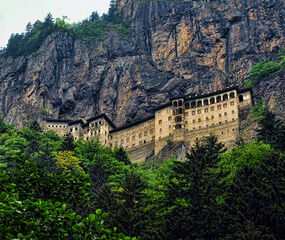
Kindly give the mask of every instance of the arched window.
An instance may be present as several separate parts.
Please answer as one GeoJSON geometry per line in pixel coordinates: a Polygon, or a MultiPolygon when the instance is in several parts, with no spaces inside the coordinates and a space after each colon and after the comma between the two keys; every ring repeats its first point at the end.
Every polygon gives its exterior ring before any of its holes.
{"type": "Polygon", "coordinates": [[[210,99],[210,104],[214,104],[215,102],[215,98],[213,97],[211,98],[210,99]]]}
{"type": "Polygon", "coordinates": [[[174,108],[175,107],[177,107],[177,101],[173,101],[174,108]]]}
{"type": "Polygon", "coordinates": [[[190,108],[190,106],[189,102],[186,102],[185,104],[185,108],[188,109],[190,108]]]}
{"type": "Polygon", "coordinates": [[[179,108],[178,111],[179,114],[182,114],[183,113],[183,109],[181,108],[179,108]]]}
{"type": "Polygon", "coordinates": [[[228,94],[224,94],[223,97],[223,101],[229,100],[228,99],[228,94]]]}
{"type": "Polygon", "coordinates": [[[175,124],[175,129],[181,129],[182,127],[182,125],[181,124],[177,124],[176,126],[175,124]]]}
{"type": "Polygon", "coordinates": [[[173,115],[177,115],[177,109],[173,109],[173,115]]]}
{"type": "Polygon", "coordinates": [[[196,103],[197,102],[193,101],[191,103],[191,108],[195,108],[196,107],[196,103]]]}
{"type": "Polygon", "coordinates": [[[176,118],[175,116],[175,122],[181,122],[182,120],[181,116],[177,116],[176,118]]]}
{"type": "Polygon", "coordinates": [[[217,96],[216,101],[217,102],[221,102],[221,96],[217,96]]]}
{"type": "Polygon", "coordinates": [[[235,93],[233,92],[230,93],[230,98],[235,98],[235,93]]]}
{"type": "Polygon", "coordinates": [[[179,100],[178,105],[178,106],[182,106],[183,105],[183,101],[181,100],[179,100]]]}
{"type": "Polygon", "coordinates": [[[200,99],[197,104],[198,107],[201,107],[202,105],[202,101],[200,99]]]}
{"type": "Polygon", "coordinates": [[[243,96],[244,95],[239,95],[239,102],[243,102],[244,101],[243,96]]]}
{"type": "Polygon", "coordinates": [[[209,104],[209,103],[208,99],[205,99],[204,102],[204,106],[209,104]]]}

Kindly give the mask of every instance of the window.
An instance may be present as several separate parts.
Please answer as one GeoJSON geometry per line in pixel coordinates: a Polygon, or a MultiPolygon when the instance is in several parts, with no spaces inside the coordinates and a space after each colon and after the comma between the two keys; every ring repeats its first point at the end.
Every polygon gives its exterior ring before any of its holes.
{"type": "Polygon", "coordinates": [[[218,109],[221,109],[221,105],[218,105],[218,109]]]}
{"type": "Polygon", "coordinates": [[[207,124],[206,127],[207,128],[210,126],[207,124]]]}
{"type": "Polygon", "coordinates": [[[183,109],[181,108],[179,108],[178,111],[179,114],[182,114],[183,113],[183,109]]]}
{"type": "Polygon", "coordinates": [[[185,116],[188,116],[188,112],[185,112],[185,116]]]}
{"type": "Polygon", "coordinates": [[[204,108],[206,109],[203,111],[208,112],[208,108],[204,108]]]}
{"type": "Polygon", "coordinates": [[[204,106],[209,104],[209,103],[208,99],[205,99],[204,102],[204,106]]]}
{"type": "Polygon", "coordinates": [[[163,124],[162,123],[162,120],[159,120],[159,125],[163,124]]]}
{"type": "Polygon", "coordinates": [[[175,129],[181,129],[182,127],[182,125],[181,124],[177,124],[175,127],[175,129]]]}
{"type": "Polygon", "coordinates": [[[186,102],[185,104],[185,108],[188,109],[190,108],[190,106],[189,102],[186,102]]]}
{"type": "Polygon", "coordinates": [[[132,141],[136,140],[135,139],[135,136],[132,136],[132,141]]]}
{"type": "Polygon", "coordinates": [[[182,120],[181,116],[177,116],[176,118],[175,116],[175,122],[181,122],[182,120]]]}
{"type": "Polygon", "coordinates": [[[210,120],[208,119],[210,118],[206,117],[206,121],[210,120]]]}
{"type": "Polygon", "coordinates": [[[211,111],[214,111],[216,109],[213,107],[211,107],[211,111]]]}
{"type": "Polygon", "coordinates": [[[222,130],[221,134],[223,135],[224,133],[222,130]]]}
{"type": "Polygon", "coordinates": [[[185,121],[185,124],[188,124],[188,121],[185,121]]]}
{"type": "Polygon", "coordinates": [[[170,130],[171,126],[170,124],[168,128],[169,128],[170,130]]]}
{"type": "Polygon", "coordinates": [[[191,103],[191,108],[195,108],[196,107],[196,103],[197,102],[193,101],[191,103]]]}
{"type": "Polygon", "coordinates": [[[153,133],[153,129],[151,129],[150,132],[151,135],[153,133]]]}
{"type": "Polygon", "coordinates": [[[214,119],[214,116],[212,114],[211,119],[214,119]]]}
{"type": "Polygon", "coordinates": [[[213,126],[216,124],[214,123],[210,124],[213,126]]]}
{"type": "Polygon", "coordinates": [[[200,99],[197,103],[197,106],[200,107],[202,106],[202,101],[200,99]]]}
{"type": "Polygon", "coordinates": [[[230,98],[234,98],[235,97],[235,93],[233,92],[230,93],[230,98]]]}
{"type": "Polygon", "coordinates": [[[235,118],[232,118],[232,121],[235,121],[235,118]]]}
{"type": "Polygon", "coordinates": [[[169,121],[173,119],[172,118],[170,115],[168,118],[169,121]]]}
{"type": "Polygon", "coordinates": [[[219,117],[222,117],[222,114],[219,114],[219,117]]]}
{"type": "Polygon", "coordinates": [[[139,144],[142,144],[142,141],[139,141],[139,144]]]}
{"type": "Polygon", "coordinates": [[[214,104],[215,102],[215,98],[213,97],[211,98],[210,99],[210,104],[214,104]]]}
{"type": "Polygon", "coordinates": [[[146,144],[146,140],[144,140],[144,144],[146,144]]]}
{"type": "Polygon", "coordinates": [[[223,103],[223,107],[226,108],[227,106],[226,102],[224,105],[223,103]]]}
{"type": "Polygon", "coordinates": [[[197,113],[200,114],[201,114],[201,110],[198,110],[197,113]]]}
{"type": "Polygon", "coordinates": [[[224,116],[227,116],[227,112],[224,112],[224,116]]]}
{"type": "Polygon", "coordinates": [[[192,111],[192,115],[195,115],[195,111],[192,111]]]}
{"type": "Polygon", "coordinates": [[[159,141],[161,138],[161,136],[159,136],[159,141]]]}
{"type": "Polygon", "coordinates": [[[49,124],[48,127],[51,127],[49,124]]]}
{"type": "Polygon", "coordinates": [[[147,136],[147,132],[144,132],[144,136],[147,136]]]}
{"type": "Polygon", "coordinates": [[[101,125],[101,119],[99,122],[99,125],[101,125]]]}
{"type": "Polygon", "coordinates": [[[142,136],[141,132],[139,135],[139,138],[143,137],[142,136]]]}
{"type": "Polygon", "coordinates": [[[146,128],[147,124],[147,123],[145,123],[144,125],[146,128]]]}
{"type": "Polygon", "coordinates": [[[193,127],[193,130],[195,130],[195,127],[193,127]]]}
{"type": "Polygon", "coordinates": [[[229,100],[228,99],[228,94],[224,94],[223,97],[223,101],[229,100]]]}
{"type": "Polygon", "coordinates": [[[130,138],[127,138],[127,143],[130,142],[130,138]]]}
{"type": "Polygon", "coordinates": [[[199,129],[203,128],[201,127],[203,126],[199,126],[199,129]]]}
{"type": "Polygon", "coordinates": [[[219,124],[221,125],[222,123],[220,120],[219,124]]]}
{"type": "Polygon", "coordinates": [[[229,122],[227,121],[229,120],[225,120],[225,123],[229,122]]]}
{"type": "Polygon", "coordinates": [[[174,108],[175,107],[179,106],[178,105],[177,101],[173,101],[174,108]]]}
{"type": "Polygon", "coordinates": [[[234,102],[233,101],[229,104],[232,106],[234,106],[234,102]]]}
{"type": "Polygon", "coordinates": [[[192,122],[195,123],[195,119],[193,119],[192,122]]]}
{"type": "Polygon", "coordinates": [[[198,118],[198,122],[201,122],[201,120],[202,119],[198,118]]]}
{"type": "Polygon", "coordinates": [[[179,100],[178,105],[178,106],[182,106],[183,105],[183,101],[181,100],[179,100]]]}
{"type": "Polygon", "coordinates": [[[221,102],[221,96],[217,96],[216,100],[217,104],[219,102],[221,102]]]}
{"type": "Polygon", "coordinates": [[[231,111],[233,115],[235,112],[234,110],[231,111]]]}
{"type": "Polygon", "coordinates": [[[243,95],[239,95],[239,102],[243,102],[244,100],[243,95]]]}
{"type": "Polygon", "coordinates": [[[132,147],[135,147],[135,144],[133,144],[132,147]]]}
{"type": "Polygon", "coordinates": [[[160,111],[159,112],[158,110],[157,115],[160,116],[160,111]]]}
{"type": "Polygon", "coordinates": [[[121,144],[124,144],[124,140],[121,140],[121,144]]]}
{"type": "Polygon", "coordinates": [[[152,140],[155,140],[155,136],[154,137],[153,135],[152,140]]]}
{"type": "Polygon", "coordinates": [[[160,128],[159,131],[162,132],[162,128],[160,128]]]}
{"type": "Polygon", "coordinates": [[[235,131],[235,129],[232,129],[232,131],[235,131]]]}

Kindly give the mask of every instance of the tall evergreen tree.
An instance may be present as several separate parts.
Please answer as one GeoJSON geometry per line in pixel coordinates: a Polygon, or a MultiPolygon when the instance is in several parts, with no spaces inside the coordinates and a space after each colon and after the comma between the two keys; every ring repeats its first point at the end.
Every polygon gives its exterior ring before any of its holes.
{"type": "Polygon", "coordinates": [[[223,144],[217,142],[217,138],[214,136],[209,136],[199,141],[197,140],[185,162],[176,162],[173,169],[174,173],[171,177],[166,192],[166,204],[169,213],[165,215],[166,221],[165,226],[165,230],[168,234],[167,239],[216,239],[217,211],[217,207],[216,198],[219,193],[216,175],[211,173],[211,169],[216,167],[219,159],[219,154],[225,151],[223,144]]]}

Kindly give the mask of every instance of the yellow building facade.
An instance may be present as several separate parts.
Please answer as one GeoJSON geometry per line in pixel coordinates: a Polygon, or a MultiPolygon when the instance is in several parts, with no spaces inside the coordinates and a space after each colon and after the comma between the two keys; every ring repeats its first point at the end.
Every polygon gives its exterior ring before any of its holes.
{"type": "Polygon", "coordinates": [[[44,130],[54,130],[60,135],[65,135],[70,131],[76,140],[80,139],[89,140],[95,137],[99,137],[101,144],[112,148],[117,147],[122,147],[127,150],[132,161],[137,162],[143,161],[148,157],[159,152],[167,143],[167,141],[185,141],[191,145],[199,138],[213,134],[217,136],[219,141],[223,142],[230,149],[236,142],[239,132],[240,111],[248,111],[252,105],[251,91],[247,89],[241,90],[235,87],[203,95],[184,96],[172,99],[166,104],[155,110],[153,115],[145,119],[129,124],[117,128],[108,117],[104,114],[95,117],[90,119],[73,121],[67,120],[47,119],[43,125],[44,130]]]}

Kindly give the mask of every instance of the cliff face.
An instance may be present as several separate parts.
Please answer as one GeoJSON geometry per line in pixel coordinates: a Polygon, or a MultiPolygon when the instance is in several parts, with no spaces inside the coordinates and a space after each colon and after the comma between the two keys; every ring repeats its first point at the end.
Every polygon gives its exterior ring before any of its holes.
{"type": "MultiPolygon", "coordinates": [[[[154,108],[164,103],[172,96],[196,93],[203,93],[241,84],[254,64],[259,60],[269,60],[280,50],[285,48],[285,0],[247,0],[185,1],[181,2],[155,1],[118,0],[117,5],[119,13],[130,25],[128,38],[114,31],[106,34],[104,42],[94,40],[88,45],[80,39],[73,39],[65,33],[56,33],[48,37],[37,52],[27,57],[17,58],[0,58],[0,107],[6,121],[21,127],[24,119],[41,119],[43,108],[50,108],[53,118],[79,118],[90,117],[104,112],[119,126],[129,121],[133,121],[151,114],[154,108]]],[[[256,87],[253,92],[258,98],[265,101],[282,116],[285,112],[283,107],[285,102],[284,85],[284,75],[282,73],[256,87]]]]}

